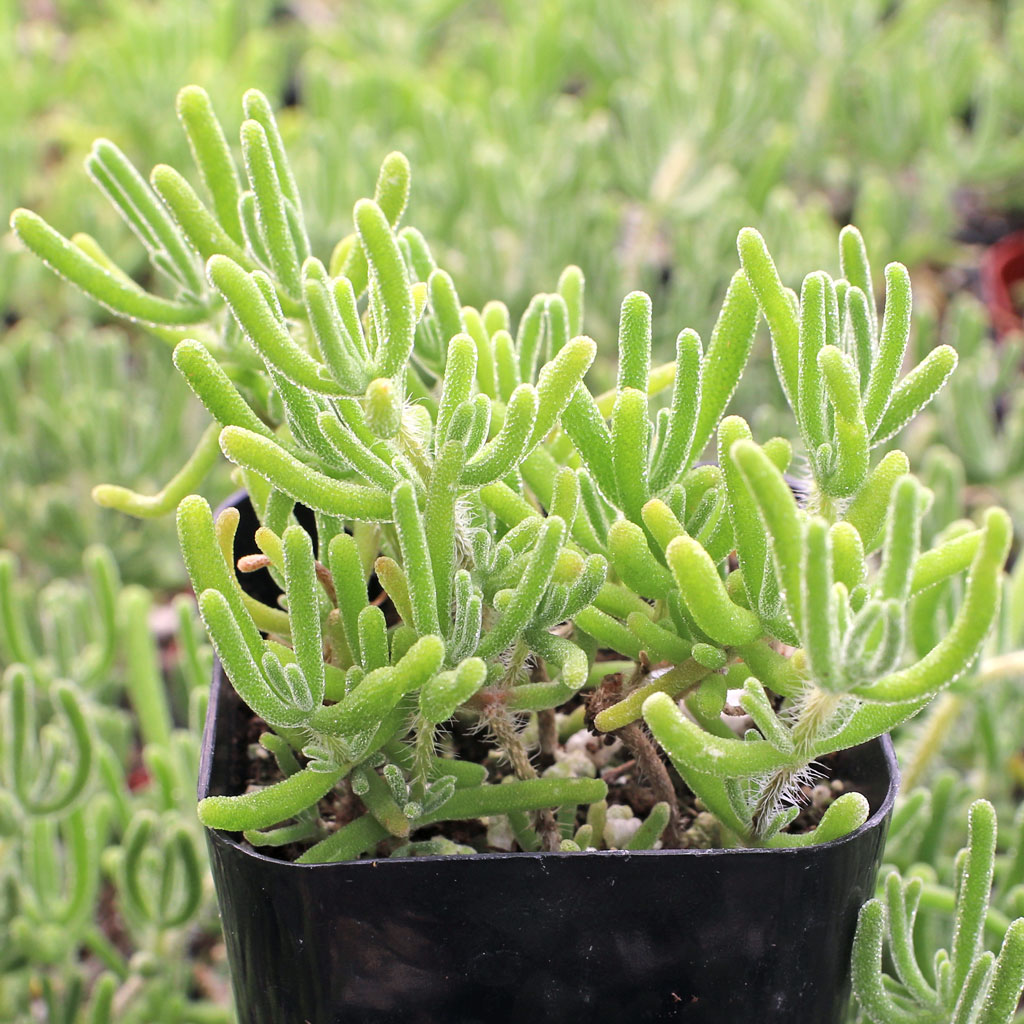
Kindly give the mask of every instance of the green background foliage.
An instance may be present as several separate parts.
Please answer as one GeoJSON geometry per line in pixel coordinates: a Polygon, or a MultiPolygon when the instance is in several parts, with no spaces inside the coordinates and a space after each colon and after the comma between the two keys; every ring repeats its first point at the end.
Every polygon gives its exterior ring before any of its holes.
{"type": "MultiPolygon", "coordinates": [[[[429,454],[476,488],[525,443],[526,423],[544,398],[536,369],[559,349],[531,354],[523,327],[459,381],[453,323],[474,347],[482,334],[445,295],[481,310],[497,295],[508,304],[508,324],[575,322],[573,263],[585,272],[588,332],[598,344],[586,377],[608,423],[612,459],[592,459],[602,493],[549,477],[543,506],[586,551],[604,550],[620,579],[658,578],[671,590],[702,569],[695,552],[654,539],[670,520],[643,514],[678,464],[696,462],[731,394],[730,369],[714,359],[714,325],[736,268],[736,233],[755,224],[789,285],[814,266],[837,272],[836,232],[856,222],[873,256],[905,262],[915,286],[914,329],[877,371],[851,351],[854,372],[828,349],[828,281],[805,284],[805,309],[825,311],[777,330],[787,310],[754,282],[789,389],[778,388],[765,328],[759,328],[742,382],[716,440],[726,479],[687,495],[690,531],[714,552],[735,540],[746,594],[719,593],[734,633],[710,636],[686,621],[693,664],[705,674],[747,634],[751,613],[786,630],[777,592],[752,589],[748,567],[773,561],[724,506],[743,502],[742,438],[792,434],[792,413],[809,461],[794,468],[815,481],[840,518],[862,523],[886,510],[844,507],[865,486],[866,448],[905,418],[879,404],[889,377],[931,359],[901,397],[908,413],[945,373],[937,342],[956,349],[961,365],[934,404],[895,440],[935,502],[919,522],[902,498],[912,545],[877,534],[883,565],[868,562],[883,617],[913,589],[913,557],[934,547],[962,558],[988,505],[1002,504],[1022,527],[1019,341],[994,351],[986,312],[970,292],[981,240],[1000,234],[1024,201],[1024,4],[948,0],[706,3],[594,4],[586,0],[313,4],[65,2],[0,2],[0,68],[10,85],[0,109],[0,206],[32,208],[63,233],[86,232],[140,284],[168,297],[160,272],[82,170],[88,154],[101,175],[115,157],[92,142],[107,137],[141,168],[189,166],[189,145],[171,113],[179,86],[192,81],[206,88],[231,140],[238,139],[239,99],[254,84],[269,95],[302,197],[311,250],[328,265],[358,197],[371,195],[384,155],[401,149],[416,171],[406,222],[422,230],[446,276],[432,277],[417,341],[456,398],[432,413],[455,444],[429,454]],[[701,384],[708,412],[689,437],[679,428],[648,466],[634,456],[663,425],[689,422],[685,391],[646,411],[644,368],[676,357],[701,384]],[[475,436],[467,386],[516,410],[489,460],[460,466],[457,445],[475,436]],[[654,300],[649,336],[640,305],[618,317],[619,298],[640,288],[654,300]],[[639,538],[661,575],[626,558],[639,538]],[[801,366],[822,368],[817,393],[801,366]]],[[[210,652],[195,619],[170,518],[134,521],[89,500],[95,483],[119,484],[174,507],[165,484],[195,450],[194,477],[218,455],[208,415],[171,367],[171,344],[183,335],[118,322],[25,256],[10,232],[0,240],[0,544],[0,662],[4,670],[0,828],[3,874],[0,1016],[67,1021],[230,1020],[212,896],[190,793],[210,652]],[[142,764],[148,784],[125,786],[142,764]]],[[[855,983],[866,1020],[897,1007],[907,1021],[998,1020],[984,948],[1019,956],[1019,825],[1024,571],[1004,581],[1000,621],[967,671],[897,738],[909,777],[886,859],[904,878],[879,882],[886,913],[871,909],[855,983]],[[981,886],[957,897],[958,858],[972,797],[991,800],[1001,827],[987,826],[998,885],[980,932],[981,886]],[[907,951],[894,916],[920,898],[914,967],[872,959],[887,933],[891,958],[907,951]],[[930,966],[945,947],[954,967],[930,966]]],[[[439,565],[405,597],[417,634],[443,629],[449,590],[457,612],[445,641],[458,655],[420,692],[418,732],[426,736],[474,692],[478,603],[515,613],[517,565],[542,546],[529,524],[509,533],[516,561],[492,564],[483,591],[439,565]]],[[[472,817],[480,776],[442,785],[425,743],[398,774],[358,773],[374,828],[346,835],[347,857],[453,800],[472,817]]],[[[676,662],[680,622],[655,622],[623,593],[607,591],[582,614],[628,660],[642,647],[676,662]]],[[[966,581],[939,574],[894,626],[919,660],[957,623],[966,581]]],[[[387,514],[408,523],[381,578],[447,548],[439,495],[392,493],[387,514]],[[416,501],[426,502],[426,531],[415,537],[416,501]]],[[[864,677],[833,605],[815,622],[796,622],[818,679],[871,692],[881,673],[864,677]]],[[[394,657],[364,593],[338,594],[343,634],[372,676],[394,657]]],[[[595,582],[566,554],[568,538],[546,537],[557,569],[542,611],[555,622],[595,582]]],[[[587,681],[565,649],[548,649],[554,682],[517,684],[519,707],[536,710],[587,681]]],[[[576,787],[592,811],[565,848],[585,848],[609,835],[596,780],[536,780],[516,786],[576,787]]],[[[292,301],[316,306],[318,279],[272,243],[273,269],[292,301]]],[[[804,541],[830,553],[835,580],[860,571],[850,536],[815,524],[804,541]]],[[[317,669],[277,664],[279,689],[318,705],[317,669]]],[[[300,541],[282,527],[281,579],[302,608],[300,541]]],[[[524,792],[508,811],[521,846],[532,842],[529,813],[553,797],[524,792]]],[[[737,678],[748,712],[767,737],[773,728],[763,690],[737,678]]],[[[377,434],[399,421],[388,389],[366,395],[377,434]]],[[[259,438],[237,433],[224,446],[237,462],[266,457],[259,438]]],[[[668,824],[660,803],[628,843],[651,845],[668,824]]],[[[523,512],[492,482],[490,509],[514,529],[523,512]]],[[[222,459],[199,489],[214,504],[232,488],[222,459]]],[[[531,489],[550,472],[542,446],[520,464],[531,489]]],[[[388,494],[393,470],[364,457],[359,470],[388,494]]],[[[703,725],[722,708],[710,690],[690,708],[703,725]]],[[[316,836],[316,821],[299,818],[285,840],[316,836]]],[[[336,580],[362,557],[338,545],[336,580]]],[[[389,332],[418,311],[388,308],[389,332]]],[[[202,371],[202,345],[175,358],[202,371]]],[[[523,590],[519,605],[540,611],[542,593],[523,590]]],[[[969,844],[980,844],[984,811],[975,810],[969,844]]],[[[580,436],[595,420],[570,406],[580,436]]],[[[262,416],[269,392],[245,391],[262,416]]],[[[769,736],[789,756],[792,736],[769,736]]],[[[350,247],[345,272],[360,272],[350,247]]]]}

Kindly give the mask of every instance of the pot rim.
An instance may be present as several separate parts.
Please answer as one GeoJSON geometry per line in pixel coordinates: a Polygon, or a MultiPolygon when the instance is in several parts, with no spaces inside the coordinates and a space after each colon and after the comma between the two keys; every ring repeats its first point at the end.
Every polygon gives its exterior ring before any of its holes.
{"type": "MultiPolygon", "coordinates": [[[[771,848],[730,848],[628,851],[624,850],[596,850],[585,853],[589,857],[626,859],[665,856],[703,857],[760,856],[783,856],[813,859],[840,846],[855,842],[864,835],[884,826],[893,807],[900,784],[899,766],[891,737],[886,734],[868,743],[880,745],[888,780],[885,797],[861,826],[845,836],[824,843],[801,847],[771,848]]],[[[432,855],[393,859],[367,857],[356,860],[311,864],[303,864],[271,857],[241,843],[228,832],[204,827],[210,841],[234,848],[237,853],[285,869],[322,870],[367,866],[391,869],[416,863],[433,864],[440,862],[484,862],[517,861],[526,863],[553,858],[562,859],[580,857],[580,852],[502,852],[459,855],[432,855]]],[[[215,663],[201,745],[198,787],[199,800],[207,796],[213,767],[213,753],[217,725],[218,695],[221,686],[232,686],[218,659],[215,663]]]]}

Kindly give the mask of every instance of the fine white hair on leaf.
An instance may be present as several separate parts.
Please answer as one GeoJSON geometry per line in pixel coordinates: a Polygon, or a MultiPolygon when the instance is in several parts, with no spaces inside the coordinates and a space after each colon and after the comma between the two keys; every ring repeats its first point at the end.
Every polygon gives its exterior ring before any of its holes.
{"type": "Polygon", "coordinates": [[[461,498],[456,500],[454,510],[455,568],[463,568],[471,569],[475,567],[475,563],[473,547],[473,538],[482,528],[472,523],[473,508],[470,502],[461,498]]]}

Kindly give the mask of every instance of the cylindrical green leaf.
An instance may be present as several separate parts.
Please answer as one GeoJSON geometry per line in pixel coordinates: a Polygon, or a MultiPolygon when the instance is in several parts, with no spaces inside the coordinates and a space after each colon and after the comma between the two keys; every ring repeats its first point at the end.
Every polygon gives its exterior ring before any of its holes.
{"type": "Polygon", "coordinates": [[[886,267],[886,301],[882,324],[877,357],[873,365],[865,394],[864,411],[869,434],[874,435],[889,406],[903,361],[910,334],[912,303],[910,277],[905,267],[896,262],[886,267]]]}
{"type": "Polygon", "coordinates": [[[246,402],[211,353],[197,341],[185,340],[176,345],[173,356],[174,364],[193,391],[217,422],[222,426],[236,426],[271,437],[272,433],[246,402]]]}
{"type": "Polygon", "coordinates": [[[620,313],[618,347],[619,355],[617,388],[620,392],[626,388],[636,389],[646,394],[650,369],[652,326],[652,306],[650,297],[645,292],[635,291],[627,295],[623,300],[620,313]]]}
{"type": "Polygon", "coordinates": [[[231,239],[240,244],[245,241],[239,217],[240,187],[238,173],[222,128],[213,110],[208,94],[200,86],[190,85],[179,90],[176,103],[177,112],[188,140],[196,166],[211,197],[218,222],[231,239]]]}
{"type": "Polygon", "coordinates": [[[235,832],[269,827],[285,820],[314,805],[331,790],[344,774],[343,769],[325,769],[318,767],[308,767],[278,783],[238,796],[211,796],[200,801],[198,810],[201,823],[209,828],[235,832]]]}
{"type": "Polygon", "coordinates": [[[11,214],[11,228],[21,241],[56,273],[65,278],[92,298],[116,314],[148,324],[173,326],[195,324],[205,320],[209,311],[205,304],[197,302],[178,302],[160,298],[147,292],[125,277],[110,271],[52,228],[38,214],[19,208],[11,214]]]}
{"type": "MultiPolygon", "coordinates": [[[[164,164],[153,167],[150,177],[151,185],[172,214],[175,220],[204,261],[218,253],[226,255],[248,269],[255,269],[255,264],[250,260],[243,247],[236,242],[213,216],[185,178],[176,169],[164,164]]],[[[237,223],[237,211],[234,218],[237,223]]]]}
{"type": "Polygon", "coordinates": [[[797,318],[762,236],[752,228],[744,228],[738,236],[738,250],[743,271],[754,293],[769,325],[773,344],[773,355],[780,382],[792,408],[798,408],[799,352],[799,327],[797,318]]]}
{"type": "Polygon", "coordinates": [[[596,344],[590,339],[582,336],[573,339],[548,363],[543,366],[537,378],[538,411],[533,430],[527,444],[528,450],[540,442],[556,425],[560,417],[592,363],[596,353],[596,344]]]}
{"type": "Polygon", "coordinates": [[[651,475],[651,491],[657,494],[676,480],[680,473],[684,471],[697,453],[693,451],[696,432],[699,428],[698,411],[702,409],[702,353],[700,339],[696,332],[688,329],[679,333],[676,344],[676,366],[671,406],[669,411],[666,436],[659,437],[660,449],[654,460],[651,475]]]}
{"type": "Polygon", "coordinates": [[[922,659],[909,667],[895,672],[872,684],[857,688],[854,692],[872,701],[889,702],[912,702],[930,696],[957,678],[972,661],[994,622],[999,605],[1002,571],[1012,536],[1012,527],[1008,516],[1002,509],[989,509],[985,518],[984,536],[971,566],[965,596],[951,628],[934,649],[922,659]]]}
{"type": "Polygon", "coordinates": [[[254,278],[228,257],[219,255],[211,258],[207,265],[207,272],[211,282],[225,300],[235,318],[251,342],[268,362],[296,385],[324,394],[341,394],[341,388],[330,376],[325,367],[316,361],[298,345],[290,335],[284,323],[271,307],[260,286],[254,278]]]}
{"type": "Polygon", "coordinates": [[[384,322],[378,350],[374,355],[373,377],[393,377],[403,368],[412,350],[415,330],[415,315],[408,274],[398,243],[387,217],[379,205],[371,200],[363,199],[356,204],[354,212],[355,223],[383,305],[384,322]]]}
{"type": "Polygon", "coordinates": [[[818,355],[825,343],[826,329],[826,276],[822,271],[807,275],[803,283],[800,305],[798,400],[794,407],[807,448],[813,452],[826,441],[824,392],[822,376],[818,366],[818,355]]]}
{"type": "Polygon", "coordinates": [[[685,717],[673,699],[663,692],[648,696],[643,705],[643,716],[654,737],[674,762],[690,770],[719,777],[749,778],[775,770],[788,764],[788,758],[764,740],[742,740],[713,736],[685,717]]]}
{"type": "Polygon", "coordinates": [[[273,272],[291,298],[297,298],[301,293],[300,254],[293,236],[286,207],[286,200],[266,131],[260,123],[254,120],[246,120],[241,127],[241,145],[247,173],[255,199],[258,222],[273,272]]]}
{"type": "Polygon", "coordinates": [[[188,494],[198,489],[220,457],[219,437],[220,427],[215,422],[207,428],[194,451],[180,471],[155,495],[147,496],[117,485],[102,484],[92,488],[92,498],[98,505],[140,518],[152,518],[164,515],[172,510],[188,494]]]}
{"type": "Polygon", "coordinates": [[[756,614],[736,604],[731,600],[711,558],[701,545],[691,537],[684,535],[673,539],[666,551],[666,558],[675,578],[681,594],[690,612],[702,630],[719,643],[729,646],[750,643],[761,634],[760,622],[756,614]]]}
{"type": "Polygon", "coordinates": [[[282,538],[283,544],[284,568],[290,628],[298,665],[307,683],[314,708],[323,702],[325,685],[324,657],[318,585],[311,539],[308,533],[300,526],[293,524],[285,530],[282,538]]]}
{"type": "Polygon", "coordinates": [[[438,725],[452,717],[456,709],[472,697],[486,681],[487,675],[486,665],[480,658],[471,658],[464,661],[453,671],[440,673],[427,682],[420,691],[419,702],[420,712],[428,723],[438,725]]]}
{"type": "Polygon", "coordinates": [[[641,510],[650,497],[648,474],[648,462],[650,438],[650,421],[648,417],[646,392],[627,387],[618,394],[612,421],[612,450],[616,487],[622,509],[628,519],[638,524],[642,521],[641,510]]]}
{"type": "Polygon", "coordinates": [[[894,390],[886,411],[874,431],[872,443],[877,445],[894,436],[926,406],[943,387],[955,369],[958,359],[956,351],[948,345],[942,345],[930,352],[920,364],[909,373],[894,390]]]}
{"type": "Polygon", "coordinates": [[[891,492],[897,480],[909,471],[909,462],[904,452],[894,449],[885,455],[871,473],[847,509],[843,519],[856,528],[862,539],[866,553],[871,553],[880,545],[891,492]]]}
{"type": "Polygon", "coordinates": [[[751,497],[759,507],[761,516],[771,540],[773,558],[777,571],[777,577],[795,627],[799,630],[802,622],[801,600],[802,594],[803,525],[794,498],[783,476],[761,448],[751,441],[740,440],[733,443],[730,453],[747,483],[751,497]]]}
{"type": "Polygon", "coordinates": [[[391,497],[395,526],[398,533],[405,573],[408,581],[413,615],[413,625],[420,635],[440,633],[435,584],[430,551],[427,540],[424,518],[421,514],[413,485],[408,481],[401,481],[394,489],[391,497]]]}

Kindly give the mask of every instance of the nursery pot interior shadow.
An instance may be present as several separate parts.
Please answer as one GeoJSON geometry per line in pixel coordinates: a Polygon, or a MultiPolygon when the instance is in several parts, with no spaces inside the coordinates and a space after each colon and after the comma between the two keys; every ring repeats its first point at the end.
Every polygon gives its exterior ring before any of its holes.
{"type": "MultiPolygon", "coordinates": [[[[239,511],[239,521],[233,541],[233,552],[235,565],[241,557],[260,553],[254,538],[255,532],[262,525],[245,492],[238,492],[225,502],[218,511],[232,506],[239,511]]],[[[242,588],[250,597],[276,608],[281,590],[266,567],[250,572],[236,574],[242,588]]],[[[296,503],[293,512],[296,521],[309,533],[313,543],[314,556],[318,556],[318,544],[315,515],[313,511],[306,506],[296,503]]]]}

